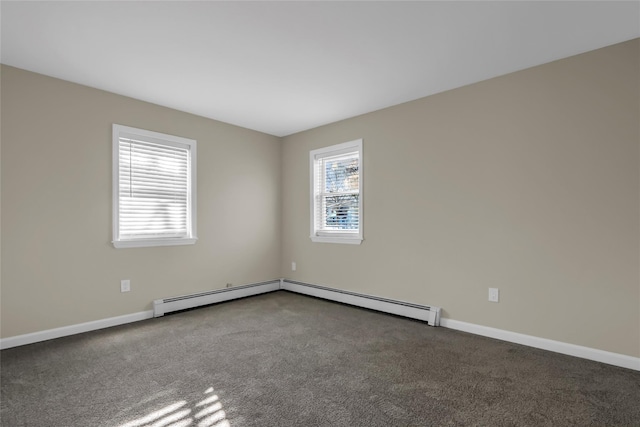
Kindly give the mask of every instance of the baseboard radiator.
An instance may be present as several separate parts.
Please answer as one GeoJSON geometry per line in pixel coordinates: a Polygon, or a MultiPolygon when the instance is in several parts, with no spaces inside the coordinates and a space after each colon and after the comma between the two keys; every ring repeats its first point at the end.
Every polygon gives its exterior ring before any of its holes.
{"type": "Polygon", "coordinates": [[[194,294],[155,300],[153,303],[153,309],[154,317],[159,317],[168,313],[197,307],[226,301],[276,291],[280,289],[281,280],[273,280],[271,281],[263,282],[227,288],[194,294]]]}
{"type": "Polygon", "coordinates": [[[368,295],[362,294],[321,286],[300,282],[282,279],[280,289],[325,299],[360,307],[420,320],[426,322],[431,326],[439,326],[441,309],[437,307],[420,305],[368,295]]]}
{"type": "Polygon", "coordinates": [[[280,290],[284,290],[378,311],[424,321],[431,326],[439,326],[441,308],[416,304],[347,291],[306,283],[284,279],[275,280],[233,287],[194,294],[155,300],[153,304],[153,313],[156,318],[168,313],[231,300],[280,290]]]}

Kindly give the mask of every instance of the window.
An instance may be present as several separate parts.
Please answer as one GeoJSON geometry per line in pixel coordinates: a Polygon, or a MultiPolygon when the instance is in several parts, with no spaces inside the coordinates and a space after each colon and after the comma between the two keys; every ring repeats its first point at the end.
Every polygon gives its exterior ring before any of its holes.
{"type": "Polygon", "coordinates": [[[194,244],[196,240],[196,141],[179,137],[113,124],[113,243],[116,248],[194,244]]]}
{"type": "Polygon", "coordinates": [[[310,156],[311,184],[311,239],[316,242],[360,244],[363,240],[362,225],[363,210],[362,187],[362,139],[311,151],[310,156]]]}

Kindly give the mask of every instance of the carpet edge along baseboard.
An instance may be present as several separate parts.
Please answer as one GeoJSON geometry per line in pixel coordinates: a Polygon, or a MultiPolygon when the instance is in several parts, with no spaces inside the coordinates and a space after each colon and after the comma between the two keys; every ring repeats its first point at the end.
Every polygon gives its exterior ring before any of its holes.
{"type": "MultiPolygon", "coordinates": [[[[622,354],[524,334],[446,318],[440,318],[440,307],[419,306],[419,305],[348,292],[328,287],[284,279],[278,279],[280,286],[270,292],[282,290],[357,306],[425,321],[432,325],[465,332],[509,342],[630,369],[640,371],[640,358],[622,354]],[[431,314],[411,314],[416,307],[433,308],[431,314]],[[389,309],[380,309],[380,301],[393,303],[397,308],[389,309]],[[373,302],[361,303],[368,298],[373,302]]],[[[103,319],[20,335],[0,339],[0,350],[21,346],[124,324],[150,319],[154,318],[154,310],[140,312],[103,319]]],[[[244,285],[245,289],[254,287],[256,296],[265,293],[258,285],[267,284],[272,287],[274,280],[256,284],[244,285]]],[[[222,298],[219,302],[226,301],[222,298]]]]}

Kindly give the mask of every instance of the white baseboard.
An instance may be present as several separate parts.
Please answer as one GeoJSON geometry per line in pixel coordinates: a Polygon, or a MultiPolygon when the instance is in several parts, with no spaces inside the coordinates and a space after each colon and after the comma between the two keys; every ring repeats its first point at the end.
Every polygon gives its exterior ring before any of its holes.
{"type": "Polygon", "coordinates": [[[443,327],[510,342],[550,351],[630,369],[640,371],[640,358],[577,345],[518,333],[479,325],[446,318],[441,318],[440,325],[443,327]]]}
{"type": "Polygon", "coordinates": [[[153,311],[145,311],[136,313],[114,317],[83,323],[21,335],[0,339],[0,349],[5,349],[34,343],[72,335],[101,329],[124,324],[153,318],[153,311]]]}
{"type": "Polygon", "coordinates": [[[199,293],[163,299],[158,299],[153,302],[153,309],[154,317],[159,317],[171,312],[194,308],[201,306],[208,305],[261,294],[280,290],[281,280],[279,279],[269,281],[226,288],[199,293]]]}
{"type": "MultiPolygon", "coordinates": [[[[465,322],[446,318],[439,318],[440,309],[436,307],[430,308],[437,309],[437,318],[425,318],[424,307],[413,304],[405,303],[398,305],[396,301],[380,299],[372,299],[365,296],[323,287],[295,282],[281,279],[272,290],[282,289],[353,305],[427,321],[433,321],[435,325],[510,342],[604,363],[634,370],[640,371],[640,358],[533,336],[465,322]]],[[[0,350],[105,328],[153,318],[154,311],[146,311],[36,332],[0,339],[0,350]]],[[[436,315],[433,310],[431,316],[436,315]]]]}
{"type": "Polygon", "coordinates": [[[300,282],[285,279],[281,279],[280,284],[280,289],[325,299],[364,308],[419,320],[427,322],[431,326],[439,326],[441,309],[439,307],[427,306],[362,294],[321,286],[300,282]]]}

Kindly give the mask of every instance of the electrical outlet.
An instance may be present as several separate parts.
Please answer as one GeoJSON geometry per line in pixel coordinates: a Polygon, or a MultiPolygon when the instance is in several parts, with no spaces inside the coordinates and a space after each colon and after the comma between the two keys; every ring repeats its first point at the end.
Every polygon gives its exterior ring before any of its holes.
{"type": "Polygon", "coordinates": [[[491,302],[499,302],[499,289],[497,288],[489,288],[488,300],[491,302]]]}
{"type": "Polygon", "coordinates": [[[124,279],[126,280],[121,280],[121,292],[129,292],[131,289],[130,284],[130,280],[128,279],[124,279]]]}
{"type": "Polygon", "coordinates": [[[297,267],[296,262],[292,262],[291,265],[291,269],[292,271],[296,271],[297,267]]]}
{"type": "Polygon", "coordinates": [[[233,286],[232,283],[227,283],[226,286],[226,288],[229,288],[233,286]]]}

